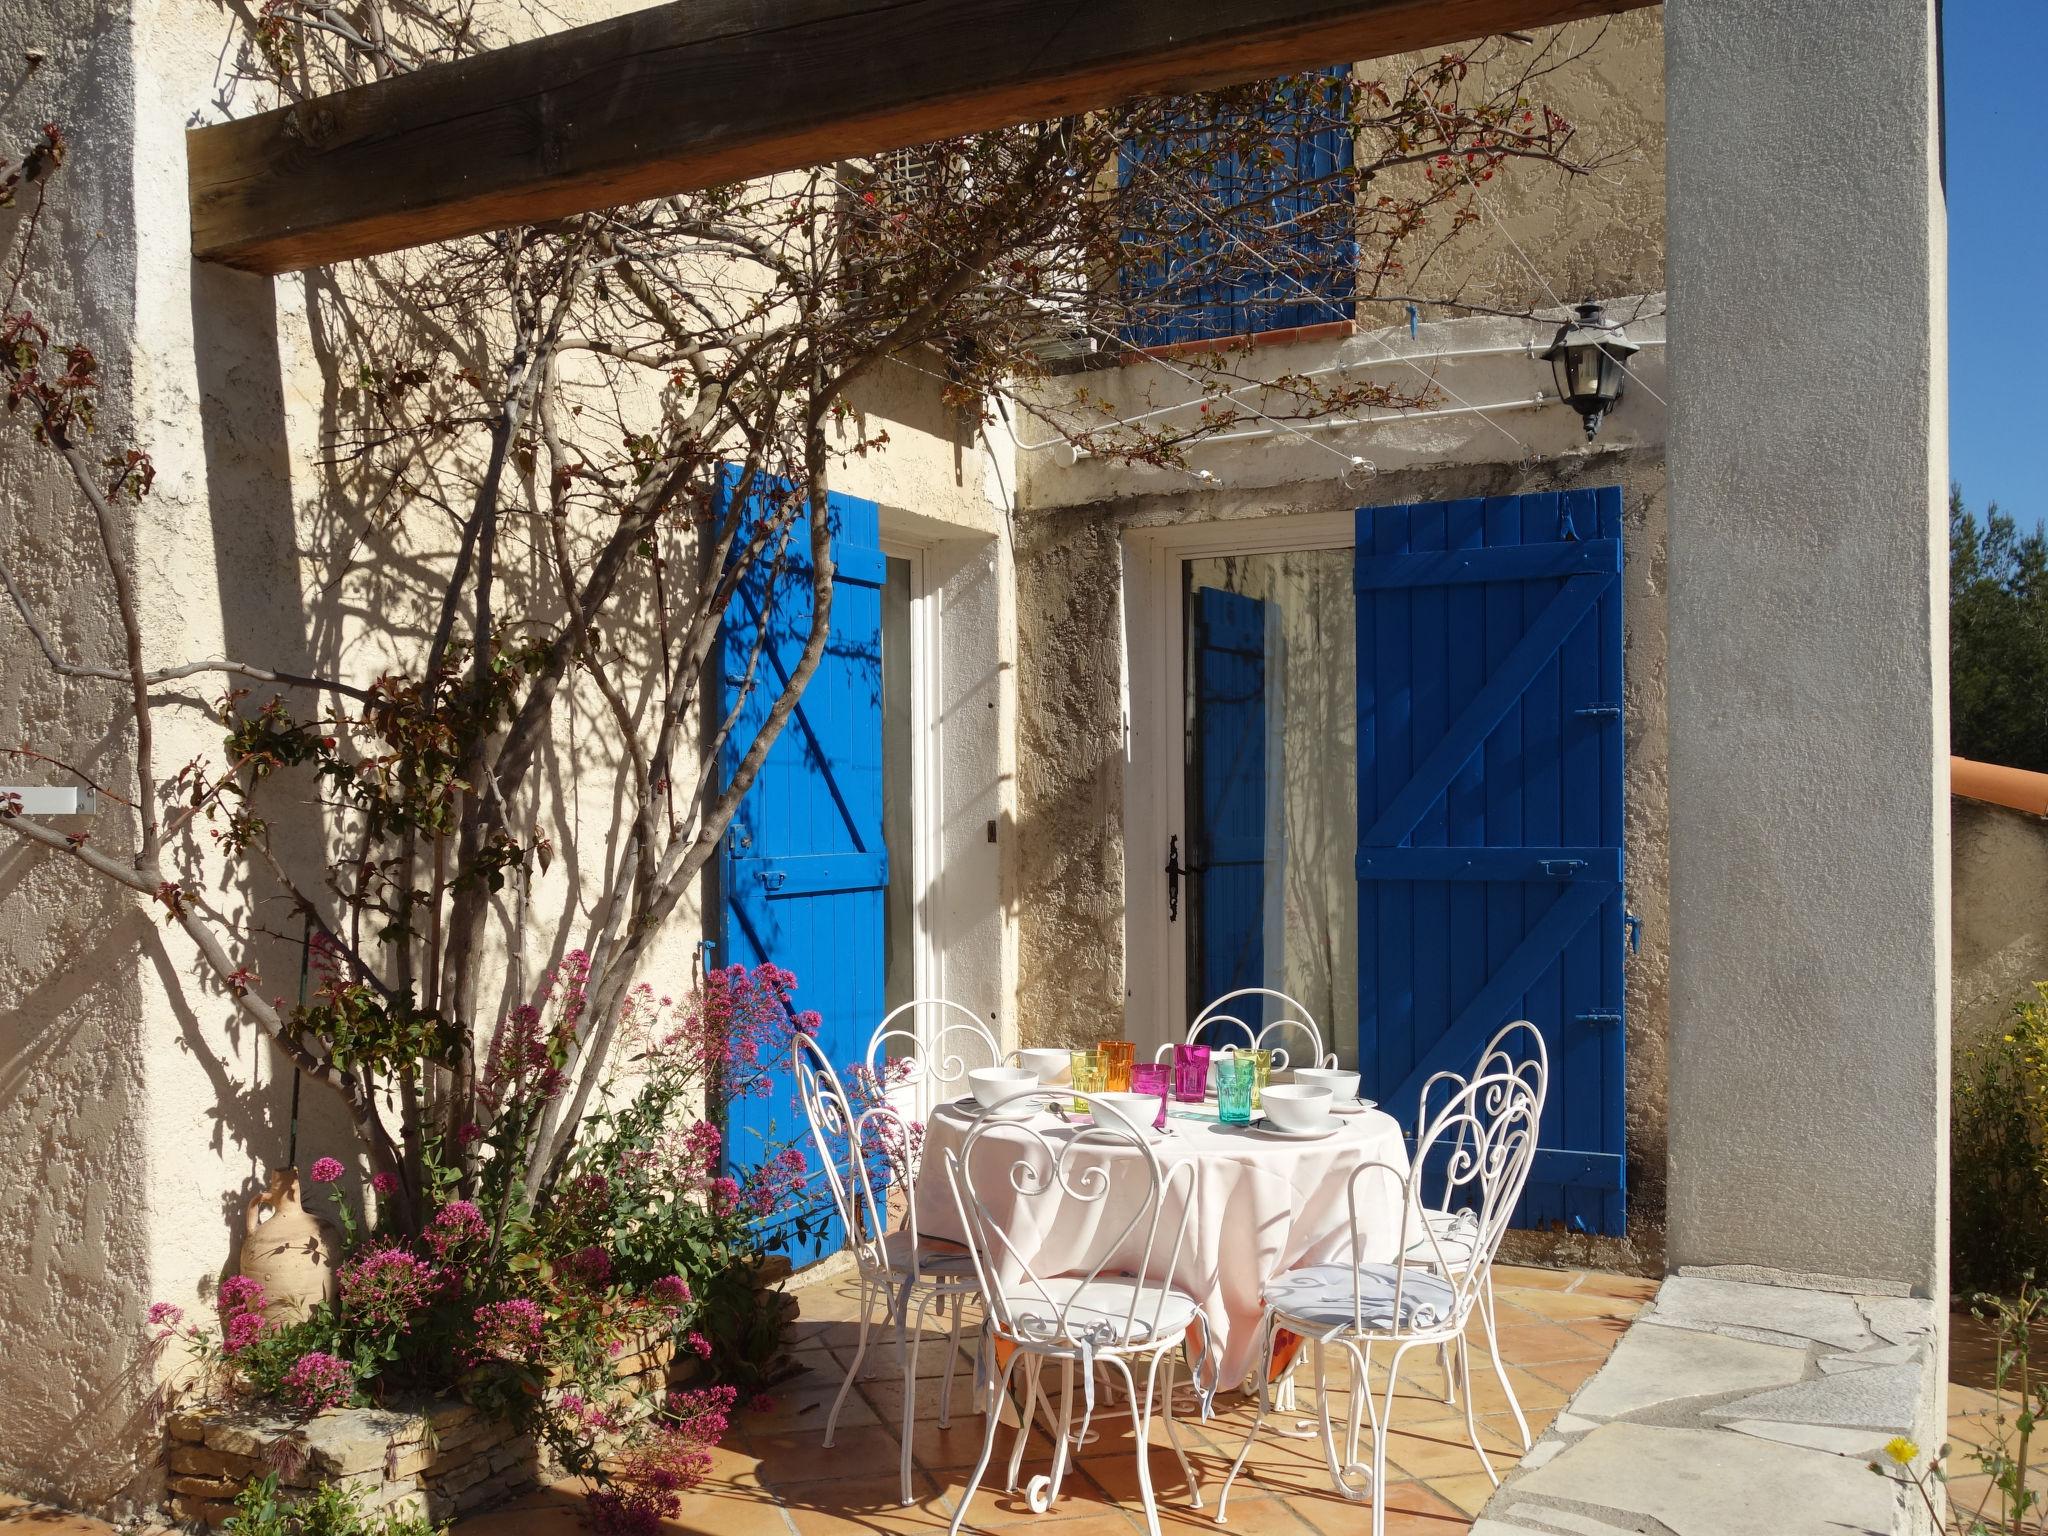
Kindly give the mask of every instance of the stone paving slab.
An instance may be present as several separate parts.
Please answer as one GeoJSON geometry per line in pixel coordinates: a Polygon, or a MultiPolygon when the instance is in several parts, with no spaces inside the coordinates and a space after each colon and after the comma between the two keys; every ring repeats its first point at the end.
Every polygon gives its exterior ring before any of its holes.
{"type": "Polygon", "coordinates": [[[1757,1419],[1799,1424],[1881,1429],[1893,1434],[1906,1433],[1913,1425],[1921,1389],[1921,1367],[1917,1364],[1879,1366],[1868,1370],[1827,1375],[1796,1385],[1752,1396],[1708,1411],[1714,1417],[1757,1419]]]}
{"type": "Polygon", "coordinates": [[[1649,1320],[1667,1327],[1692,1329],[1745,1337],[1758,1332],[1773,1335],[1773,1341],[1804,1340],[1828,1345],[1840,1350],[1859,1350],[1879,1344],[1853,1296],[1683,1275],[1665,1283],[1649,1320]]]}
{"type": "Polygon", "coordinates": [[[1843,1536],[1891,1536],[1897,1513],[1893,1487],[1861,1465],[1833,1456],[1711,1430],[1617,1423],[1596,1428],[1547,1465],[1516,1479],[1521,1494],[1561,1499],[1656,1519],[1678,1536],[1783,1536],[1811,1532],[1843,1536]]]}
{"type": "Polygon", "coordinates": [[[1682,1329],[1641,1327],[1629,1330],[1603,1367],[1573,1398],[1570,1411],[1578,1417],[1605,1420],[1640,1412],[1674,1400],[1741,1391],[1755,1392],[1801,1381],[1808,1359],[1802,1350],[1682,1329]]]}
{"type": "Polygon", "coordinates": [[[1890,1435],[1904,1433],[1925,1446],[1941,1442],[1932,1367],[1936,1320],[1931,1302],[1770,1285],[1718,1276],[1680,1276],[1666,1287],[1486,1506],[1477,1536],[1606,1536],[1610,1532],[1656,1531],[1657,1536],[1826,1536],[1925,1531],[1925,1510],[1896,1484],[1869,1471],[1869,1457],[1890,1435]]]}

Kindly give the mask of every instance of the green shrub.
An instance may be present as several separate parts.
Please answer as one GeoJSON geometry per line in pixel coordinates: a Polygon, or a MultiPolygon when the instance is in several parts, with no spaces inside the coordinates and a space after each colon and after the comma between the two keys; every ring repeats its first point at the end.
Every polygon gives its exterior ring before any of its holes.
{"type": "Polygon", "coordinates": [[[2029,1272],[2048,1273],[2048,982],[2038,982],[2031,996],[2016,1004],[2007,1032],[1960,1056],[1954,1071],[1951,1175],[1953,1288],[1957,1293],[1980,1290],[2012,1295],[2029,1272]]]}
{"type": "Polygon", "coordinates": [[[281,1499],[275,1472],[248,1484],[236,1501],[237,1513],[224,1525],[228,1536],[440,1536],[447,1530],[422,1517],[402,1515],[394,1511],[365,1511],[352,1491],[333,1484],[322,1485],[301,1498],[281,1499]]]}

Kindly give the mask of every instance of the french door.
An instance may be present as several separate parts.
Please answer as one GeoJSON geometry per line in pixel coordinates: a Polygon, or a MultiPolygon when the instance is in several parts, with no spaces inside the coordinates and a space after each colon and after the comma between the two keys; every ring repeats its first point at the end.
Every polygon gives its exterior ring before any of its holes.
{"type": "Polygon", "coordinates": [[[1275,520],[1242,528],[1171,529],[1131,545],[1131,649],[1132,793],[1127,797],[1129,1022],[1139,1040],[1177,1039],[1203,1003],[1243,986],[1275,987],[1306,1006],[1343,1062],[1362,1071],[1365,1092],[1410,1122],[1423,1081],[1442,1068],[1468,1073],[1500,1025],[1527,1018],[1542,1032],[1552,1068],[1538,1158],[1517,1222],[1617,1234],[1625,1225],[1621,494],[1609,489],[1358,509],[1355,518],[1275,520]]]}

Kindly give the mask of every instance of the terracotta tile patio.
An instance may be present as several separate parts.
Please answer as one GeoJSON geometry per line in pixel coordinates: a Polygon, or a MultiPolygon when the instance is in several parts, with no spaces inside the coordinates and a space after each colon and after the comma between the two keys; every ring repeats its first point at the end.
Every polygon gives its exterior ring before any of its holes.
{"type": "MultiPolygon", "coordinates": [[[[832,1449],[821,1448],[822,1428],[854,1339],[856,1290],[849,1280],[804,1286],[797,1358],[807,1373],[788,1384],[768,1413],[742,1414],[709,1483],[691,1495],[673,1528],[706,1536],[942,1536],[980,1448],[983,1421],[968,1407],[972,1364],[963,1358],[954,1398],[955,1424],[943,1433],[934,1423],[946,1346],[929,1340],[921,1352],[915,1457],[918,1501],[907,1508],[898,1502],[896,1433],[902,1389],[891,1348],[870,1352],[876,1372],[850,1398],[832,1449]]],[[[1532,1432],[1540,1432],[1578,1384],[1596,1369],[1657,1284],[1620,1275],[1502,1268],[1495,1272],[1504,1352],[1532,1432]]],[[[1464,1437],[1462,1409],[1445,1406],[1434,1360],[1412,1356],[1404,1369],[1391,1443],[1388,1536],[1448,1536],[1466,1529],[1492,1489],[1464,1437]]],[[[1001,1488],[1010,1431],[968,1515],[966,1530],[996,1531],[1030,1525],[1058,1536],[1135,1536],[1142,1532],[1129,1419],[1121,1413],[1098,1420],[1100,1438],[1086,1448],[1052,1512],[1034,1517],[1021,1494],[1001,1488]]],[[[1244,1536],[1356,1536],[1363,1510],[1332,1492],[1318,1442],[1263,1439],[1230,1499],[1228,1530],[1244,1536]]],[[[1214,1497],[1251,1419],[1250,1403],[1227,1394],[1210,1423],[1184,1423],[1206,1507],[1194,1511],[1157,1426],[1153,1470],[1163,1530],[1178,1536],[1213,1534],[1214,1497]]],[[[563,1487],[463,1522],[458,1536],[571,1536],[577,1529],[578,1497],[563,1487]]],[[[1482,1437],[1502,1471],[1520,1454],[1511,1417],[1489,1368],[1476,1370],[1482,1437]]],[[[1050,1469],[1050,1446],[1041,1434],[1027,1451],[1024,1477],[1050,1469]]]]}
{"type": "MultiPolygon", "coordinates": [[[[963,1356],[950,1430],[936,1428],[937,1390],[947,1348],[934,1336],[921,1351],[915,1460],[917,1503],[899,1504],[897,1432],[902,1388],[891,1347],[870,1352],[876,1371],[850,1398],[832,1449],[820,1446],[824,1421],[852,1346],[857,1291],[849,1278],[803,1285],[796,1360],[807,1369],[779,1392],[772,1410],[741,1414],[705,1485],[690,1494],[670,1530],[698,1536],[943,1536],[980,1446],[983,1421],[971,1410],[971,1362],[963,1356]]],[[[1577,1385],[1597,1368],[1657,1283],[1601,1273],[1502,1268],[1495,1272],[1504,1355],[1533,1433],[1540,1433],[1577,1385]]],[[[1461,1408],[1446,1407],[1434,1359],[1409,1357],[1391,1439],[1388,1536],[1450,1536],[1465,1531],[1492,1489],[1464,1438],[1461,1408]]],[[[1032,1525],[1054,1536],[1140,1536],[1129,1416],[1119,1413],[1098,1419],[1099,1438],[1087,1448],[1048,1515],[1033,1516],[1022,1495],[1001,1488],[1009,1430],[965,1527],[981,1533],[1032,1525]]],[[[1241,1536],[1357,1536],[1364,1511],[1333,1493],[1317,1441],[1262,1439],[1230,1499],[1228,1530],[1241,1536]]],[[[1224,1394],[1210,1422],[1185,1422],[1191,1459],[1204,1486],[1204,1510],[1193,1510],[1156,1424],[1153,1470],[1163,1529],[1174,1536],[1213,1536],[1214,1497],[1252,1417],[1248,1401],[1224,1394]]],[[[459,1523],[456,1536],[581,1536],[581,1498],[563,1485],[459,1523]]],[[[1502,1472],[1519,1453],[1511,1416],[1489,1368],[1475,1369],[1483,1439],[1502,1472]]],[[[81,1518],[18,1505],[0,1508],[0,1536],[104,1536],[109,1528],[81,1518]]],[[[1050,1469],[1050,1446],[1041,1434],[1026,1453],[1024,1477],[1050,1469]]]]}

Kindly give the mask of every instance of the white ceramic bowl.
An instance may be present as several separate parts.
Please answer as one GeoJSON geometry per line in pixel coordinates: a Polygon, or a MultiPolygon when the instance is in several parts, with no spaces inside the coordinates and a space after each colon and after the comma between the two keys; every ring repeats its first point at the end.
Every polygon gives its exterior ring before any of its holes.
{"type": "Polygon", "coordinates": [[[1109,1091],[1090,1096],[1097,1123],[1112,1131],[1127,1132],[1141,1141],[1149,1136],[1158,1117],[1161,1101],[1158,1095],[1124,1091],[1109,1091]]]}
{"type": "Polygon", "coordinates": [[[1309,1132],[1324,1128],[1330,1122],[1331,1091],[1328,1087],[1295,1084],[1291,1085],[1270,1085],[1261,1092],[1261,1103],[1266,1118],[1278,1131],[1309,1132]]]}
{"type": "Polygon", "coordinates": [[[1342,1104],[1349,1103],[1358,1097],[1361,1080],[1361,1072],[1321,1068],[1302,1068],[1293,1072],[1293,1081],[1296,1085],[1328,1088],[1335,1103],[1342,1104]]]}
{"type": "MultiPolygon", "coordinates": [[[[1037,1074],[1027,1068],[992,1067],[971,1069],[966,1075],[975,1100],[985,1109],[994,1109],[1029,1089],[1037,1088],[1039,1081],[1037,1074]]],[[[1020,1103],[1010,1107],[1020,1113],[1026,1106],[1020,1103]]]]}
{"type": "Polygon", "coordinates": [[[1022,1068],[1033,1072],[1040,1084],[1049,1086],[1066,1080],[1070,1074],[1071,1053],[1064,1049],[1031,1048],[1019,1051],[1022,1068]]]}

